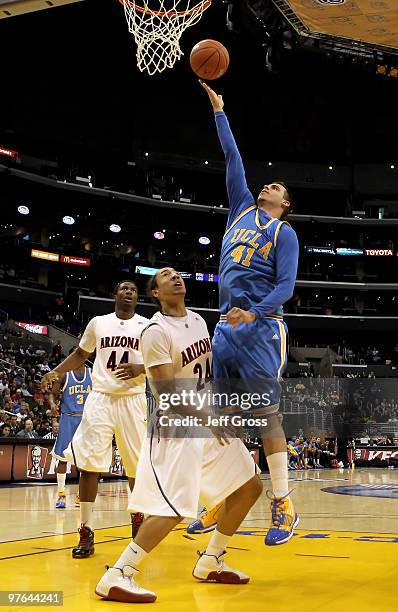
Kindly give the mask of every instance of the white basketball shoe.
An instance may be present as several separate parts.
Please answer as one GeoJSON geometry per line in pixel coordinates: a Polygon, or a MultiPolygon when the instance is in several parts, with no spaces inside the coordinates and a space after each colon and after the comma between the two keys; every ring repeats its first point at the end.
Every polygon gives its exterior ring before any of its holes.
{"type": "Polygon", "coordinates": [[[222,558],[227,553],[225,551],[217,557],[213,555],[198,552],[199,558],[192,572],[193,577],[201,581],[212,582],[216,582],[226,584],[247,584],[250,579],[248,576],[238,570],[228,567],[222,558]]]}
{"type": "Polygon", "coordinates": [[[134,568],[126,565],[123,570],[113,567],[108,568],[98,583],[95,589],[95,593],[103,599],[126,603],[153,603],[157,598],[156,594],[139,586],[135,581],[133,576],[134,568]]]}

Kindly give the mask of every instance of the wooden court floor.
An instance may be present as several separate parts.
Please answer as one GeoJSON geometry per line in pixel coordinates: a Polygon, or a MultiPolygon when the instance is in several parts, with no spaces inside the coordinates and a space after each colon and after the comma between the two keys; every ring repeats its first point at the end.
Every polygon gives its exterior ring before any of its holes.
{"type": "MultiPolygon", "coordinates": [[[[276,547],[265,547],[263,542],[270,515],[265,493],[268,483],[265,476],[263,495],[230,543],[226,562],[250,575],[251,582],[243,587],[198,583],[190,576],[197,550],[205,549],[210,534],[188,537],[182,524],[143,562],[138,582],[158,593],[158,601],[153,605],[157,611],[237,612],[246,608],[262,610],[289,611],[296,609],[327,612],[398,611],[398,595],[395,590],[398,576],[398,470],[359,469],[351,471],[327,470],[290,473],[294,499],[301,520],[293,538],[288,544],[276,547]]],[[[64,510],[54,509],[56,485],[36,485],[0,488],[0,590],[64,591],[64,611],[109,611],[126,609],[130,605],[101,601],[94,593],[95,585],[102,573],[104,565],[113,563],[131,538],[126,511],[127,494],[125,482],[106,482],[101,484],[95,512],[96,552],[89,560],[75,560],[71,558],[71,549],[76,543],[77,512],[73,504],[73,495],[78,486],[70,485],[67,489],[69,506],[64,510]]],[[[26,610],[22,606],[1,609],[26,610]]]]}

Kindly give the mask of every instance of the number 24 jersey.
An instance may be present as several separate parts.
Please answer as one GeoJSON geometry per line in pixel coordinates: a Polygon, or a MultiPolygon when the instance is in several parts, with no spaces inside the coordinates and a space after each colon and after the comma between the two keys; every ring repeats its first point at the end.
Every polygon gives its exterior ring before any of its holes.
{"type": "MultiPolygon", "coordinates": [[[[200,315],[187,309],[185,317],[175,317],[166,315],[160,312],[155,313],[142,336],[142,349],[145,365],[147,369],[157,365],[172,364],[175,379],[184,379],[183,386],[187,391],[189,387],[199,391],[204,388],[205,383],[209,381],[212,375],[212,352],[211,341],[206,323],[200,315]]],[[[147,378],[151,378],[150,371],[147,378]]]]}

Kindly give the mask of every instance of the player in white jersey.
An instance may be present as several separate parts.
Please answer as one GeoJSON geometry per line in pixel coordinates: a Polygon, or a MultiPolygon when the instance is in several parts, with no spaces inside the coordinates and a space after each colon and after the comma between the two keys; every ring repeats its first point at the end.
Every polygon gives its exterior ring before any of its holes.
{"type": "Polygon", "coordinates": [[[246,584],[250,578],[239,571],[225,565],[223,558],[227,544],[261,493],[262,487],[252,458],[240,439],[229,437],[218,427],[216,416],[213,431],[204,426],[212,412],[207,408],[198,413],[194,405],[211,374],[211,342],[205,321],[197,314],[185,308],[185,288],[183,280],[173,268],[162,268],[150,281],[151,294],[159,301],[162,311],[155,314],[141,336],[141,344],[145,367],[152,390],[158,401],[157,422],[151,423],[150,436],[145,438],[138,464],[136,484],[129,501],[129,510],[143,512],[146,516],[137,534],[113,566],[108,568],[96,587],[96,594],[106,599],[134,603],[154,602],[157,598],[154,593],[138,586],[134,579],[140,563],[168,534],[183,518],[196,516],[199,495],[212,507],[224,499],[225,503],[220,511],[216,529],[206,549],[195,565],[193,575],[197,580],[230,584],[246,584]],[[165,411],[161,401],[165,390],[180,392],[195,387],[192,401],[185,406],[180,400],[172,412],[165,411]],[[164,419],[171,424],[174,417],[193,419],[195,414],[198,420],[194,426],[183,431],[165,428],[164,419]]]}
{"type": "MultiPolygon", "coordinates": [[[[54,369],[43,377],[42,384],[44,389],[62,377],[66,371],[78,369],[92,352],[97,351],[92,373],[92,390],[87,398],[82,420],[64,454],[67,460],[75,464],[81,473],[79,486],[80,510],[79,545],[71,551],[74,558],[85,558],[94,553],[94,538],[92,512],[98,489],[99,473],[107,473],[112,462],[112,440],[114,435],[128,477],[130,489],[134,487],[137,462],[146,429],[147,406],[145,392],[146,378],[140,346],[140,336],[149,320],[135,313],[138,294],[136,284],[130,281],[121,281],[114,290],[115,313],[94,317],[88,324],[76,350],[54,369]]],[[[143,519],[142,514],[136,513],[132,515],[132,534],[136,533],[143,519]]]]}

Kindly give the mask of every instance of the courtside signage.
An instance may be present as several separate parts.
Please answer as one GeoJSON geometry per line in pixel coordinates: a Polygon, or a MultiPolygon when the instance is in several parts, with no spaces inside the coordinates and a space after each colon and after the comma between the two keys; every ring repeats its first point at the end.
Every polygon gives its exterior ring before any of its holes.
{"type": "Polygon", "coordinates": [[[328,246],[306,246],[305,248],[307,253],[315,255],[324,255],[357,256],[393,256],[394,254],[398,256],[398,252],[390,248],[354,248],[342,247],[336,248],[328,246]]]}
{"type": "Polygon", "coordinates": [[[337,255],[350,256],[352,256],[363,255],[364,251],[360,248],[336,248],[336,251],[337,255]]]}
{"type": "Polygon", "coordinates": [[[49,261],[59,262],[59,255],[55,253],[47,252],[39,250],[33,249],[31,251],[31,257],[49,261]]]}
{"type": "Polygon", "coordinates": [[[368,256],[393,256],[393,254],[394,254],[392,249],[365,249],[365,255],[368,256]]]}
{"type": "MultiPolygon", "coordinates": [[[[197,273],[193,274],[188,272],[178,272],[181,277],[185,279],[189,279],[193,278],[197,281],[218,282],[218,274],[210,273],[197,273]]],[[[159,269],[155,268],[140,266],[136,266],[135,271],[140,274],[147,275],[155,275],[159,269]]]]}
{"type": "Polygon", "coordinates": [[[86,258],[77,257],[64,255],[61,255],[60,258],[61,263],[78,265],[90,267],[91,263],[90,259],[86,258]]]}
{"type": "Polygon", "coordinates": [[[0,154],[11,158],[17,158],[18,156],[18,152],[4,147],[0,146],[0,154]]]}
{"type": "Polygon", "coordinates": [[[312,254],[325,255],[334,255],[336,254],[333,247],[325,246],[307,246],[306,249],[307,252],[312,254]]]}
{"type": "Polygon", "coordinates": [[[44,325],[33,323],[20,322],[16,321],[15,324],[20,327],[23,328],[32,333],[43,335],[47,335],[48,333],[48,326],[44,325]]]}
{"type": "Polygon", "coordinates": [[[77,257],[78,256],[61,255],[54,253],[39,250],[35,249],[31,249],[31,257],[40,259],[48,261],[59,262],[66,264],[77,265],[89,267],[91,264],[91,260],[87,258],[77,257]]]}

